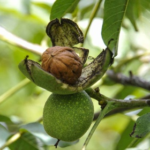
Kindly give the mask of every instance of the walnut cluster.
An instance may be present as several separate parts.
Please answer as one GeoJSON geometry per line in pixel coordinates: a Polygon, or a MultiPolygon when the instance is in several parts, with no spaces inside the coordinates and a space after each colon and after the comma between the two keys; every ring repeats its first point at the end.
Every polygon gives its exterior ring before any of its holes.
{"type": "Polygon", "coordinates": [[[55,46],[47,49],[42,55],[42,68],[46,71],[50,73],[56,77],[57,78],[66,83],[71,84],[75,84],[77,80],[80,76],[82,71],[82,64],[80,59],[78,55],[74,52],[72,48],[68,47],[65,47],[55,46]]]}

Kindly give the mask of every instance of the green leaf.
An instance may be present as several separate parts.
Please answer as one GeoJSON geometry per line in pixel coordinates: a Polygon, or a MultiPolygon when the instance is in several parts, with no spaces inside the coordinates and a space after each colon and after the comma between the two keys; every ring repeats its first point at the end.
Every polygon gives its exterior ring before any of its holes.
{"type": "Polygon", "coordinates": [[[136,20],[138,16],[136,16],[137,13],[135,12],[139,10],[135,7],[138,7],[139,3],[139,0],[129,0],[128,7],[127,8],[126,15],[132,24],[136,32],[137,30],[138,32],[138,28],[136,24],[136,20]]]}
{"type": "Polygon", "coordinates": [[[121,136],[118,142],[117,143],[115,150],[125,150],[128,146],[133,140],[134,139],[130,137],[130,133],[133,127],[134,121],[132,120],[131,119],[125,129],[121,135],[121,136]]]}
{"type": "Polygon", "coordinates": [[[53,4],[51,12],[50,20],[57,19],[55,18],[59,19],[65,15],[65,14],[69,12],[73,12],[73,11],[77,5],[79,1],[80,0],[55,0],[57,1],[53,4]]]}
{"type": "Polygon", "coordinates": [[[9,145],[9,147],[11,150],[15,150],[19,149],[24,150],[44,150],[45,148],[44,149],[44,145],[42,141],[42,140],[36,137],[30,133],[26,131],[24,131],[19,138],[19,139],[16,140],[16,141],[9,145]]]}
{"type": "Polygon", "coordinates": [[[115,57],[117,55],[118,47],[118,40],[121,26],[124,15],[126,11],[127,5],[129,0],[106,0],[104,6],[104,20],[102,28],[102,37],[104,41],[104,42],[107,46],[109,42],[112,38],[113,40],[109,45],[109,47],[112,51],[115,57]]]}
{"type": "Polygon", "coordinates": [[[149,12],[150,6],[150,1],[148,0],[129,0],[129,3],[127,8],[126,15],[132,24],[136,32],[137,30],[138,32],[138,29],[136,21],[138,18],[140,22],[141,20],[140,21],[142,14],[142,13],[147,12],[149,12]]]}
{"type": "Polygon", "coordinates": [[[150,112],[150,107],[146,107],[142,109],[143,110],[139,112],[138,115],[139,116],[141,116],[150,112]]]}
{"type": "Polygon", "coordinates": [[[0,122],[12,123],[11,119],[9,117],[2,115],[0,115],[0,122]]]}
{"type": "Polygon", "coordinates": [[[117,108],[113,103],[111,100],[110,102],[108,102],[106,106],[102,109],[98,117],[91,130],[90,129],[90,133],[88,135],[88,137],[87,137],[82,149],[85,150],[93,134],[100,123],[105,116],[107,114],[115,108],[117,108]]]}
{"type": "Polygon", "coordinates": [[[133,128],[133,130],[131,134],[131,136],[137,138],[141,138],[147,135],[150,131],[150,113],[148,113],[138,118],[133,128]]]}

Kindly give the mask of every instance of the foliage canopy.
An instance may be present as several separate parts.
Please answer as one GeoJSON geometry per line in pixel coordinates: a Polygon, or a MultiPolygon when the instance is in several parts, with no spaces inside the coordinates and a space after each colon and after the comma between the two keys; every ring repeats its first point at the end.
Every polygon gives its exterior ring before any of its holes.
{"type": "MultiPolygon", "coordinates": [[[[48,47],[53,46],[45,32],[46,26],[50,20],[63,17],[68,18],[76,22],[83,32],[85,39],[82,46],[90,50],[88,59],[86,63],[89,63],[108,45],[112,52],[115,57],[113,65],[109,69],[103,78],[95,84],[92,88],[100,88],[100,93],[107,96],[102,97],[108,100],[121,100],[125,102],[124,105],[130,102],[131,107],[122,108],[121,103],[117,103],[119,107],[110,112],[108,117],[102,120],[88,146],[87,149],[96,149],[98,147],[102,150],[116,150],[123,150],[130,147],[149,148],[142,143],[148,143],[148,138],[144,138],[149,135],[149,121],[147,121],[149,117],[149,96],[150,84],[149,80],[150,68],[149,62],[150,54],[149,49],[150,45],[149,42],[150,34],[149,28],[150,4],[149,0],[124,0],[120,1],[116,0],[95,0],[91,1],[83,0],[58,0],[54,1],[48,0],[41,1],[37,0],[16,0],[15,3],[10,0],[5,0],[5,2],[0,1],[0,83],[1,81],[0,96],[0,150],[4,148],[14,150],[18,147],[25,149],[38,150],[55,149],[53,145],[57,140],[48,136],[43,127],[41,118],[45,102],[49,95],[49,92],[29,82],[18,69],[18,65],[28,54],[31,59],[40,62],[40,54],[48,47]],[[109,45],[109,39],[114,39],[109,45]]],[[[58,150],[62,147],[66,150],[71,148],[76,150],[81,148],[88,134],[86,134],[78,141],[69,143],[61,141],[58,146],[58,150]]],[[[98,98],[91,94],[95,108],[95,119],[100,111],[96,101],[93,100],[98,98]]]]}

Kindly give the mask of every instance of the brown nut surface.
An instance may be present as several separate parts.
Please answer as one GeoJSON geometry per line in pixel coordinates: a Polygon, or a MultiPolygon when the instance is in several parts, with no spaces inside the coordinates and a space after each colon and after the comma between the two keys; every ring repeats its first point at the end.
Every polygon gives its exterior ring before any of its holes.
{"type": "Polygon", "coordinates": [[[78,55],[74,52],[72,48],[68,47],[64,47],[56,46],[55,47],[51,47],[46,50],[42,55],[42,67],[45,71],[49,72],[57,78],[61,80],[66,83],[71,84],[75,84],[77,80],[80,76],[82,71],[82,64],[80,59],[78,55]]]}

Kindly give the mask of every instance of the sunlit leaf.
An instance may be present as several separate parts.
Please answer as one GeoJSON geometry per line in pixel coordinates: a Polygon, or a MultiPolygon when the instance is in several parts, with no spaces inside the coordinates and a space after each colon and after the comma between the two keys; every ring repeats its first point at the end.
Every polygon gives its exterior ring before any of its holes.
{"type": "Polygon", "coordinates": [[[51,12],[50,19],[51,20],[58,18],[59,19],[65,15],[66,13],[73,12],[73,11],[78,3],[80,1],[78,0],[58,0],[53,4],[51,12]]]}
{"type": "Polygon", "coordinates": [[[102,28],[102,37],[104,41],[104,42],[107,46],[109,44],[109,45],[109,47],[112,51],[115,57],[117,55],[118,45],[118,40],[121,26],[123,18],[124,18],[124,14],[125,14],[128,2],[128,0],[106,0],[104,6],[104,20],[102,28]],[[109,42],[112,38],[113,40],[110,44],[109,43],[109,42]]]}
{"type": "Polygon", "coordinates": [[[133,130],[131,134],[131,136],[137,138],[141,138],[145,136],[149,133],[150,133],[150,113],[148,113],[138,118],[133,128],[133,130]]]}

